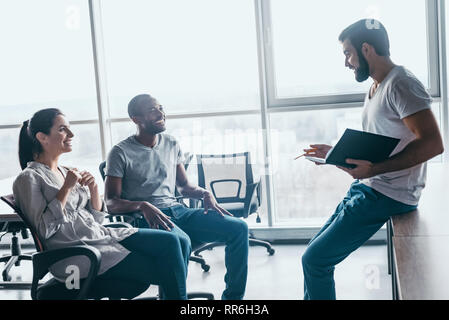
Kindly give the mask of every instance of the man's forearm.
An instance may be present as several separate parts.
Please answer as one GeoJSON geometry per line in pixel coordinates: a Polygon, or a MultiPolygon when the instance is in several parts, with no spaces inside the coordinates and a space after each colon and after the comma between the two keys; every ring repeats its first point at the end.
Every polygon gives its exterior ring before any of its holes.
{"type": "Polygon", "coordinates": [[[389,172],[397,171],[413,167],[430,159],[440,154],[444,151],[441,140],[437,139],[416,139],[411,142],[400,152],[385,161],[373,165],[373,170],[376,175],[389,172]]]}
{"type": "Polygon", "coordinates": [[[197,199],[202,199],[204,196],[208,191],[203,188],[196,186],[188,184],[180,188],[180,193],[185,197],[197,199]]]}
{"type": "Polygon", "coordinates": [[[106,205],[108,209],[108,212],[114,214],[124,213],[128,213],[136,211],[140,211],[141,206],[143,202],[144,201],[131,201],[123,199],[107,199],[106,201],[106,205]]]}

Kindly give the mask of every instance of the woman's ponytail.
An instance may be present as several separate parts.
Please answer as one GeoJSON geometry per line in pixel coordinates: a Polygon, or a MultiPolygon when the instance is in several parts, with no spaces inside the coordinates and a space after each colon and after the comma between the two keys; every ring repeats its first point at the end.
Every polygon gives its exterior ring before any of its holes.
{"type": "Polygon", "coordinates": [[[24,121],[20,131],[19,142],[19,159],[22,170],[26,168],[28,162],[33,161],[33,140],[29,134],[28,131],[29,120],[25,120],[27,121],[24,121]]]}

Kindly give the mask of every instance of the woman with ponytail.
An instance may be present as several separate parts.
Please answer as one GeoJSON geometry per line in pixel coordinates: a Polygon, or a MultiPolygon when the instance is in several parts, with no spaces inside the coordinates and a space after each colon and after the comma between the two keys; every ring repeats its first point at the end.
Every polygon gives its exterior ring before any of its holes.
{"type": "MultiPolygon", "coordinates": [[[[84,244],[95,247],[101,252],[101,262],[98,276],[105,279],[118,279],[141,283],[147,287],[152,283],[160,285],[166,299],[186,299],[186,283],[187,265],[191,250],[190,240],[184,232],[171,223],[171,231],[151,229],[123,228],[107,228],[101,224],[105,215],[105,205],[100,197],[98,187],[93,176],[88,172],[62,166],[58,163],[59,156],[72,150],[72,139],[74,135],[63,113],[57,109],[51,108],[37,111],[30,120],[24,121],[19,138],[19,161],[23,170],[14,181],[13,192],[18,205],[39,234],[46,249],[53,249],[84,244]]],[[[71,257],[55,264],[51,269],[52,274],[62,282],[67,277],[66,268],[74,265],[78,267],[81,278],[87,277],[88,265],[84,257],[71,257]]]]}

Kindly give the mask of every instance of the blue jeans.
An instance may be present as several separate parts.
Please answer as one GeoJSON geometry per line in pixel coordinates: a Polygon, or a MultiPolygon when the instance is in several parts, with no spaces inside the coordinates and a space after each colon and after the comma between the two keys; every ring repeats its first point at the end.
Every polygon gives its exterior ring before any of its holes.
{"type": "Polygon", "coordinates": [[[363,244],[386,223],[391,216],[413,211],[417,207],[399,202],[392,199],[363,184],[356,180],[341,203],[337,207],[334,213],[317,234],[309,243],[307,248],[302,257],[302,262],[304,277],[304,300],[321,300],[336,299],[334,276],[335,265],[339,263],[363,244]]]}
{"type": "Polygon", "coordinates": [[[155,284],[160,285],[163,293],[163,299],[178,300],[183,300],[187,299],[186,286],[186,281],[188,262],[189,257],[191,253],[191,245],[190,240],[186,234],[176,226],[172,231],[159,230],[155,229],[140,229],[135,233],[121,241],[120,243],[131,252],[123,260],[100,276],[101,278],[110,279],[128,279],[134,282],[140,282],[144,284],[155,284]]]}
{"type": "Polygon", "coordinates": [[[194,209],[185,207],[181,205],[178,205],[167,208],[159,209],[165,214],[171,217],[172,221],[188,235],[193,243],[216,242],[223,242],[225,245],[225,264],[227,271],[224,278],[226,287],[222,295],[222,300],[239,300],[243,299],[246,287],[248,268],[248,252],[249,242],[248,227],[245,221],[241,219],[228,216],[221,216],[221,214],[211,210],[206,214],[204,214],[204,209],[194,209]]]}

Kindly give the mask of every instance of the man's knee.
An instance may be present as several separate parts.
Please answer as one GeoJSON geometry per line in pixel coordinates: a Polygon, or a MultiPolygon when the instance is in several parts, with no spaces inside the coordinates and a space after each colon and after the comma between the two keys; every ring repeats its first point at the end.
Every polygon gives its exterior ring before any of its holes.
{"type": "Polygon", "coordinates": [[[326,254],[326,250],[322,248],[313,246],[309,246],[306,250],[301,259],[302,261],[303,271],[310,275],[321,276],[326,277],[331,274],[332,274],[335,268],[335,264],[338,262],[334,258],[326,254]]]}
{"type": "Polygon", "coordinates": [[[230,220],[229,224],[229,228],[230,234],[233,238],[237,237],[243,239],[248,239],[249,231],[247,223],[244,220],[236,218],[234,218],[230,220]]]}
{"type": "Polygon", "coordinates": [[[165,232],[163,237],[161,240],[161,245],[163,245],[169,249],[174,249],[178,248],[181,244],[179,235],[173,232],[165,232]]]}
{"type": "Polygon", "coordinates": [[[301,259],[302,261],[303,268],[311,267],[319,265],[320,258],[319,256],[319,252],[311,246],[308,246],[301,259]]]}
{"type": "Polygon", "coordinates": [[[190,237],[185,234],[180,234],[182,235],[178,235],[180,243],[182,247],[190,252],[192,251],[192,245],[190,237]]]}

